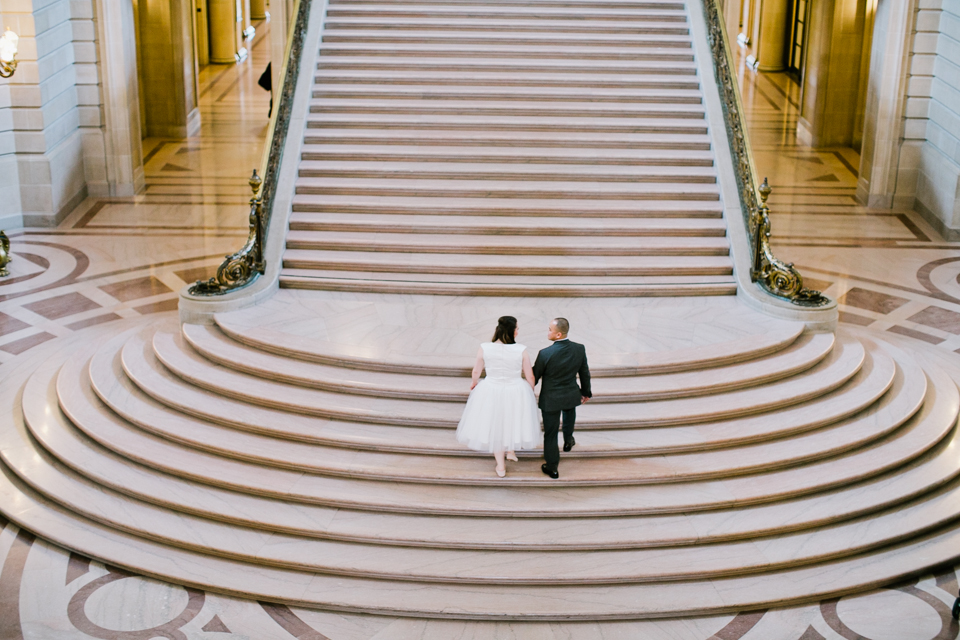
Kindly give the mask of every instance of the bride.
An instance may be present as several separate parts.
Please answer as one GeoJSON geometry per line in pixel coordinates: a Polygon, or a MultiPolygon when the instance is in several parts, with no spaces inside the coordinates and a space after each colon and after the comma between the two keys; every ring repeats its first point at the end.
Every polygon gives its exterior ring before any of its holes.
{"type": "Polygon", "coordinates": [[[492,341],[481,344],[472,373],[471,392],[457,429],[457,440],[474,450],[493,453],[497,464],[496,473],[500,478],[506,475],[504,456],[511,461],[517,461],[515,453],[516,449],[534,448],[540,441],[540,428],[537,405],[533,390],[535,383],[530,358],[524,345],[514,343],[519,330],[516,317],[504,316],[499,319],[492,341]],[[486,377],[480,381],[480,374],[486,368],[486,377]]]}

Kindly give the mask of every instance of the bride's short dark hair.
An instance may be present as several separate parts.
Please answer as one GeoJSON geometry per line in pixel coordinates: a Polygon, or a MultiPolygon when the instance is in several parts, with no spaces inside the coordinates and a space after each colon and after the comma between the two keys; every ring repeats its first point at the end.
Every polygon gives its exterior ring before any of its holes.
{"type": "Polygon", "coordinates": [[[511,316],[501,316],[498,321],[498,325],[492,339],[493,342],[499,341],[505,344],[515,344],[514,334],[517,327],[517,319],[511,316]]]}

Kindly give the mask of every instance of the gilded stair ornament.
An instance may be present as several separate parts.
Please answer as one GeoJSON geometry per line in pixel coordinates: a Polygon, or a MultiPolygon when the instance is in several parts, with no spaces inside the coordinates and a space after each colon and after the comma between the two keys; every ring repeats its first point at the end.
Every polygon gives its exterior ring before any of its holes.
{"type": "Polygon", "coordinates": [[[190,294],[201,296],[221,295],[248,285],[255,281],[266,269],[264,250],[279,168],[289,126],[294,94],[302,56],[303,40],[306,34],[311,0],[297,0],[294,12],[296,18],[289,34],[286,49],[287,53],[278,84],[281,89],[278,102],[270,120],[260,172],[255,169],[249,181],[253,194],[250,200],[249,231],[245,245],[237,252],[226,256],[215,276],[205,281],[198,281],[188,289],[190,294]]]}
{"type": "Polygon", "coordinates": [[[206,281],[197,281],[188,291],[195,295],[213,295],[222,294],[253,282],[265,269],[262,245],[264,234],[262,198],[260,192],[262,180],[255,169],[248,182],[254,195],[250,198],[249,226],[248,239],[243,247],[235,253],[226,256],[224,261],[219,267],[215,276],[206,281]]]}
{"type": "Polygon", "coordinates": [[[831,300],[817,291],[804,288],[802,276],[792,264],[784,263],[774,255],[770,246],[771,227],[767,202],[771,190],[766,178],[758,188],[758,179],[747,130],[742,118],[743,108],[734,69],[733,59],[717,0],[703,0],[703,5],[715,75],[721,99],[725,126],[732,154],[741,207],[753,253],[751,280],[771,295],[785,299],[800,306],[816,307],[829,304],[831,300]]]}
{"type": "Polygon", "coordinates": [[[772,190],[766,177],[759,188],[760,205],[755,211],[753,224],[755,243],[754,263],[751,272],[752,280],[758,283],[771,294],[787,299],[801,306],[819,306],[829,303],[829,299],[818,291],[804,288],[802,276],[792,263],[785,263],[777,258],[773,253],[770,246],[770,221],[767,200],[772,190]]]}
{"type": "Polygon", "coordinates": [[[10,252],[10,240],[3,231],[0,231],[0,277],[9,276],[9,271],[6,267],[12,259],[12,256],[10,252]]]}

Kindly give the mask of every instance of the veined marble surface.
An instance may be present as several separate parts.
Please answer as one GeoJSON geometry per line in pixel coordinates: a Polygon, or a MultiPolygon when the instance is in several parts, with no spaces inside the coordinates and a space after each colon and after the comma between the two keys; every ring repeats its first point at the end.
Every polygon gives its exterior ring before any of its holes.
{"type": "Polygon", "coordinates": [[[319,640],[637,640],[944,640],[956,638],[960,629],[948,614],[957,590],[957,566],[920,579],[860,595],[793,608],[692,619],[672,619],[637,622],[581,623],[514,623],[430,621],[323,612],[250,601],[189,589],[127,574],[49,544],[8,524],[0,532],[0,558],[4,559],[0,596],[0,638],[30,640],[85,640],[96,638],[115,640],[165,638],[180,640],[284,640],[292,638],[319,640]]]}
{"type": "MultiPolygon", "coordinates": [[[[957,565],[911,583],[802,607],[696,619],[594,624],[518,624],[429,622],[337,614],[266,605],[122,574],[0,523],[0,639],[51,640],[186,638],[381,640],[407,639],[632,640],[943,640],[959,636],[948,610],[957,594],[957,565]]],[[[11,276],[0,281],[0,362],[7,362],[49,340],[95,324],[173,310],[180,286],[211,274],[224,255],[240,247],[246,235],[247,176],[259,158],[269,96],[254,84],[269,56],[261,27],[249,59],[240,65],[212,66],[200,71],[204,130],[193,140],[145,140],[147,193],[129,200],[86,200],[56,229],[7,230],[13,241],[11,276]]],[[[960,243],[945,242],[919,215],[909,211],[868,209],[855,204],[857,153],[851,149],[815,150],[800,146],[795,135],[798,90],[784,74],[742,74],[748,118],[760,170],[770,177],[773,236],[778,257],[798,263],[809,284],[838,299],[843,323],[909,336],[933,344],[951,358],[960,347],[960,243]]],[[[535,349],[544,345],[543,324],[561,311],[573,321],[572,337],[587,343],[598,361],[627,350],[643,354],[751,334],[751,325],[732,300],[713,300],[709,313],[720,311],[711,329],[689,336],[670,321],[680,313],[691,319],[709,312],[683,299],[624,304],[601,300],[536,303],[488,299],[466,313],[450,299],[397,314],[394,306],[356,295],[332,295],[321,300],[292,290],[275,300],[300,314],[304,321],[285,325],[282,330],[308,340],[327,339],[399,353],[472,355],[478,340],[487,339],[497,315],[512,313],[521,319],[521,341],[535,349]],[[609,335],[590,334],[591,319],[599,315],[619,321],[621,329],[609,335]],[[445,327],[442,340],[426,340],[425,317],[445,327]],[[317,328],[317,306],[345,313],[317,328]],[[631,332],[642,317],[656,334],[631,332]],[[394,328],[379,335],[375,324],[394,328]]]]}

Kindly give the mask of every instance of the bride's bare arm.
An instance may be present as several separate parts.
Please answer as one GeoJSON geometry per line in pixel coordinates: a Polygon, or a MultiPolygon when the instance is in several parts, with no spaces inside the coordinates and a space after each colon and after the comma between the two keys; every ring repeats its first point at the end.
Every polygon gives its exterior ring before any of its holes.
{"type": "Polygon", "coordinates": [[[483,351],[482,346],[478,351],[474,367],[472,371],[472,383],[470,389],[473,390],[477,385],[484,367],[483,351]]]}
{"type": "Polygon", "coordinates": [[[533,390],[536,384],[530,359],[527,349],[525,350],[522,357],[522,368],[523,376],[530,385],[533,390]]]}

